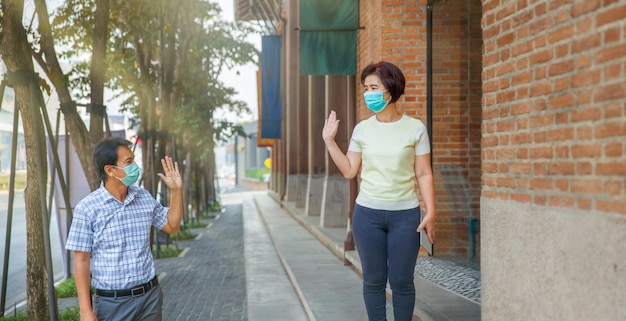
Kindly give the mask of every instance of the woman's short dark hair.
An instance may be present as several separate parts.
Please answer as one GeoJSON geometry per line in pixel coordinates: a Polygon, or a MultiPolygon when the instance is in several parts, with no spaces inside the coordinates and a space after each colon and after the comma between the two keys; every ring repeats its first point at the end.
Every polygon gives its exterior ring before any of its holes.
{"type": "Polygon", "coordinates": [[[405,78],[402,72],[398,67],[391,63],[383,61],[374,64],[370,64],[363,69],[361,76],[361,84],[364,84],[365,78],[373,74],[377,75],[391,96],[390,104],[396,102],[404,93],[405,85],[406,83],[405,78]]]}
{"type": "Polygon", "coordinates": [[[102,140],[95,146],[93,154],[93,159],[99,176],[103,183],[107,180],[107,176],[103,166],[110,165],[116,165],[118,157],[118,149],[120,146],[131,147],[132,143],[124,138],[118,137],[110,137],[102,140]]]}

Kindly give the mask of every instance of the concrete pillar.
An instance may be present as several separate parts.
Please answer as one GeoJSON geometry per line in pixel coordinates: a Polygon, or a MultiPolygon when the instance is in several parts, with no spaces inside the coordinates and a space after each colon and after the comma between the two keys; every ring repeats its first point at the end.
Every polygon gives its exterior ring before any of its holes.
{"type": "Polygon", "coordinates": [[[286,129],[282,137],[285,141],[286,147],[286,188],[284,201],[291,202],[296,202],[297,188],[299,180],[298,173],[297,124],[297,114],[299,82],[299,49],[299,33],[295,30],[298,25],[298,0],[288,0],[289,7],[287,20],[283,36],[285,44],[286,59],[284,100],[285,104],[285,112],[283,119],[286,129]]]}
{"type": "Polygon", "coordinates": [[[296,208],[304,208],[306,204],[307,194],[308,170],[309,157],[308,153],[309,147],[308,115],[309,85],[309,76],[299,76],[298,104],[297,113],[297,126],[296,130],[297,134],[297,170],[296,203],[296,208]]]}
{"type": "Polygon", "coordinates": [[[286,183],[287,179],[286,168],[286,155],[285,140],[281,138],[280,143],[281,141],[280,148],[280,164],[279,187],[279,195],[282,199],[284,196],[286,192],[286,183]]]}
{"type": "Polygon", "coordinates": [[[275,193],[277,193],[277,178],[279,174],[278,175],[277,166],[278,162],[276,161],[278,160],[277,153],[277,145],[278,144],[274,143],[271,148],[270,151],[270,155],[272,162],[270,171],[271,175],[270,174],[269,190],[275,193]]]}
{"type": "MultiPolygon", "coordinates": [[[[350,208],[350,188],[349,181],[345,179],[326,151],[325,155],[326,161],[326,174],[324,184],[324,189],[320,219],[320,225],[323,227],[343,227],[347,226],[350,208]]],[[[326,76],[326,99],[325,110],[328,115],[332,109],[335,111],[339,120],[341,120],[340,126],[335,139],[341,150],[345,153],[347,150],[353,127],[354,121],[355,95],[355,85],[354,76],[326,76]]]]}
{"type": "Polygon", "coordinates": [[[324,143],[322,139],[321,134],[326,116],[325,103],[325,76],[309,76],[308,89],[309,87],[308,104],[308,138],[309,142],[308,147],[308,155],[309,161],[308,165],[307,188],[307,197],[305,207],[305,215],[310,216],[319,216],[321,212],[325,178],[326,166],[326,152],[324,143]]]}
{"type": "Polygon", "coordinates": [[[270,189],[280,198],[284,195],[285,187],[285,172],[284,141],[281,139],[276,139],[272,147],[271,155],[272,159],[272,163],[270,189]]]}

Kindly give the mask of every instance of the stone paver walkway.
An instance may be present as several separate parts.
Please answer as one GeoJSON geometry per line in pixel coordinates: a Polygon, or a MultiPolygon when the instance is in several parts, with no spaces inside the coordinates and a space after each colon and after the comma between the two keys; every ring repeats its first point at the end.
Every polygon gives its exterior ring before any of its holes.
{"type": "Polygon", "coordinates": [[[160,277],[164,294],[163,315],[164,319],[169,321],[198,320],[232,321],[247,320],[246,283],[241,205],[227,205],[225,211],[211,221],[208,228],[191,230],[195,233],[199,233],[198,239],[186,241],[179,241],[179,248],[188,248],[182,257],[156,260],[156,270],[160,277]]]}

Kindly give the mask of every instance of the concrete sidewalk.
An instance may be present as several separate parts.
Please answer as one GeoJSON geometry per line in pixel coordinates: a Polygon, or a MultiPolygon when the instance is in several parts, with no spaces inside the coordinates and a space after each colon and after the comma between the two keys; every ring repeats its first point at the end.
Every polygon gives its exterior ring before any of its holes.
{"type": "MultiPolygon", "coordinates": [[[[259,219],[263,222],[284,270],[296,293],[309,320],[332,321],[357,320],[368,320],[362,297],[362,283],[360,277],[351,267],[347,266],[302,226],[282,209],[279,204],[264,194],[254,194],[254,202],[258,211],[258,216],[244,205],[244,225],[256,224],[259,219]]],[[[275,320],[283,317],[275,313],[259,318],[253,317],[252,308],[253,302],[249,301],[250,320],[275,320]]],[[[387,304],[387,319],[393,320],[392,305],[387,304]]],[[[248,274],[249,279],[254,278],[254,274],[248,274]]],[[[263,260],[269,260],[270,253],[263,260]]],[[[294,318],[287,318],[284,320],[297,320],[294,318]]],[[[271,283],[265,287],[272,287],[271,283]]]]}
{"type": "MultiPolygon", "coordinates": [[[[416,298],[414,314],[415,318],[424,321],[477,321],[481,319],[480,304],[455,293],[421,277],[415,276],[416,298]]],[[[279,213],[279,215],[287,214],[318,239],[318,241],[331,251],[339,258],[351,262],[355,271],[360,275],[361,271],[361,266],[357,251],[345,251],[343,246],[346,235],[346,228],[323,228],[319,226],[319,217],[306,217],[301,209],[296,208],[294,203],[280,202],[275,194],[269,191],[266,195],[256,193],[254,197],[257,203],[267,203],[269,198],[275,203],[277,207],[262,208],[263,212],[279,213]]],[[[387,293],[391,293],[390,288],[387,293]]]]}

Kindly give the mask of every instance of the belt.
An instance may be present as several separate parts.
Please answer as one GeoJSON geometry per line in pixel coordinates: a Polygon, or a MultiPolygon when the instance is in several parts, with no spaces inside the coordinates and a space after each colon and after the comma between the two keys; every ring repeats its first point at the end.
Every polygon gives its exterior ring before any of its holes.
{"type": "Polygon", "coordinates": [[[130,289],[118,290],[106,290],[96,289],[95,292],[98,296],[107,297],[117,297],[132,296],[134,297],[141,296],[147,292],[154,287],[158,286],[158,278],[155,276],[152,280],[144,284],[134,287],[130,289]]]}

